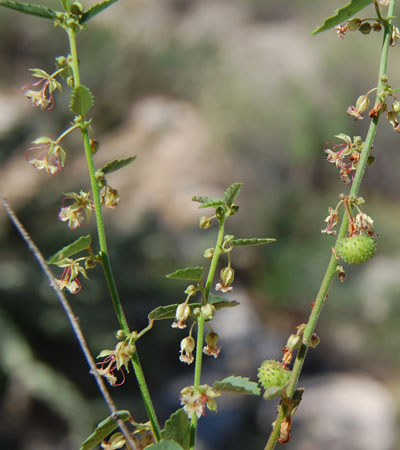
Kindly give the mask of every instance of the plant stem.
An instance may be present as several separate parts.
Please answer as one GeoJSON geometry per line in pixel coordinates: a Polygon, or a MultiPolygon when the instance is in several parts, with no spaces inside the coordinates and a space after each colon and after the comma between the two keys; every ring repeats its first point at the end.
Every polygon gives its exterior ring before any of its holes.
{"type": "MultiPolygon", "coordinates": [[[[337,263],[336,256],[332,253],[330,260],[315,301],[303,334],[303,342],[297,353],[287,391],[287,395],[290,399],[295,391],[296,387],[309,346],[310,340],[315,330],[320,313],[332,282],[335,276],[337,263]]],[[[361,155],[349,195],[357,196],[366,167],[375,136],[379,117],[379,115],[371,120],[367,135],[362,150],[361,155]]],[[[380,101],[379,96],[380,89],[385,86],[384,76],[386,76],[388,53],[391,36],[391,18],[394,12],[395,0],[391,0],[388,10],[388,21],[385,27],[381,56],[379,72],[377,93],[375,105],[380,101]]],[[[280,426],[284,415],[281,406],[279,406],[278,415],[264,450],[274,450],[280,434],[280,426]]],[[[336,249],[339,242],[346,234],[348,223],[348,215],[344,214],[335,244],[336,249]]]]}
{"type": "MultiPolygon", "coordinates": [[[[96,178],[96,174],[93,157],[90,145],[90,141],[88,131],[88,124],[85,123],[82,116],[82,121],[81,130],[86,158],[94,201],[101,260],[102,265],[108,287],[113,303],[117,318],[122,329],[127,336],[130,332],[129,328],[118,293],[108,254],[105,229],[101,205],[99,185],[96,178]]],[[[146,382],[137,352],[133,355],[131,360],[142,396],[144,404],[150,420],[155,438],[158,442],[161,438],[161,433],[159,424],[146,382]]],[[[66,28],[69,40],[71,56],[71,62],[75,87],[80,86],[80,80],[78,59],[76,45],[76,32],[70,28],[66,28]]]]}
{"type": "MultiPolygon", "coordinates": [[[[217,238],[217,242],[215,247],[214,252],[210,265],[207,277],[202,303],[203,305],[207,304],[210,291],[213,281],[218,263],[219,258],[222,252],[222,245],[224,236],[225,216],[219,222],[219,229],[217,238]]],[[[196,357],[195,362],[194,384],[194,388],[199,388],[201,379],[202,360],[204,333],[204,326],[205,322],[204,317],[200,312],[197,323],[196,357]]],[[[198,420],[196,415],[194,414],[191,421],[190,438],[190,450],[194,449],[198,420]]]]}

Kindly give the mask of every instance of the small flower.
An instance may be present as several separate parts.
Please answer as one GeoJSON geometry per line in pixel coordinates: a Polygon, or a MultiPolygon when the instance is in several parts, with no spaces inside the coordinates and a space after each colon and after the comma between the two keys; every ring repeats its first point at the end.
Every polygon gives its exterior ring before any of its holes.
{"type": "Polygon", "coordinates": [[[82,225],[84,218],[82,213],[85,213],[87,223],[89,222],[94,206],[93,202],[89,198],[90,193],[86,193],[81,190],[79,194],[75,193],[67,193],[62,202],[62,206],[58,215],[58,216],[61,221],[68,221],[68,225],[71,230],[75,230],[77,228],[82,225]],[[65,200],[75,200],[71,205],[65,207],[65,200]]]}
{"type": "Polygon", "coordinates": [[[176,310],[175,319],[171,327],[174,328],[184,329],[187,326],[185,322],[190,317],[191,309],[189,305],[185,302],[183,303],[178,305],[176,310]]]}
{"type": "Polygon", "coordinates": [[[194,361],[193,351],[195,348],[195,341],[193,337],[192,336],[188,336],[181,341],[180,346],[181,350],[180,351],[180,358],[179,356],[180,361],[185,363],[189,365],[194,361]]]}
{"type": "Polygon", "coordinates": [[[219,354],[221,349],[221,345],[218,345],[219,338],[218,334],[214,332],[211,332],[206,335],[205,340],[207,344],[207,345],[203,347],[203,353],[210,356],[214,356],[214,358],[217,358],[219,354]]]}
{"type": "Polygon", "coordinates": [[[58,144],[47,137],[44,136],[32,142],[35,146],[29,148],[26,152],[26,160],[35,168],[39,170],[43,169],[50,175],[54,175],[60,172],[64,165],[65,157],[65,152],[58,144]]]}
{"type": "Polygon", "coordinates": [[[232,267],[228,266],[221,269],[220,274],[220,280],[216,285],[215,289],[225,293],[227,292],[231,292],[234,288],[230,285],[233,283],[234,279],[234,270],[232,267]]]}
{"type": "Polygon", "coordinates": [[[391,35],[390,44],[393,48],[395,46],[399,43],[400,39],[400,30],[397,26],[393,26],[391,35]]]}
{"type": "Polygon", "coordinates": [[[358,233],[364,233],[373,234],[373,226],[374,222],[372,218],[366,214],[361,212],[359,212],[356,216],[355,220],[355,224],[358,230],[358,233]]]}
{"type": "Polygon", "coordinates": [[[105,450],[113,450],[121,448],[126,445],[126,440],[122,433],[121,432],[117,432],[112,435],[108,441],[104,440],[101,444],[101,448],[105,450]]]}
{"type": "Polygon", "coordinates": [[[336,208],[335,210],[330,207],[329,206],[328,212],[329,210],[329,215],[326,217],[325,222],[327,223],[327,227],[325,229],[321,230],[321,233],[325,233],[329,235],[333,235],[337,234],[335,228],[337,224],[339,219],[339,215],[336,208]]]}
{"type": "Polygon", "coordinates": [[[129,367],[128,365],[133,355],[136,351],[136,347],[127,340],[123,340],[117,344],[114,350],[105,350],[101,351],[97,358],[106,358],[101,362],[96,364],[100,368],[97,368],[98,373],[106,378],[110,385],[119,386],[125,382],[125,374],[121,371],[123,379],[119,384],[116,384],[117,378],[115,375],[115,371],[121,369],[123,365],[129,374],[129,367]]]}
{"type": "Polygon", "coordinates": [[[107,185],[105,189],[104,195],[102,195],[101,200],[101,204],[109,208],[114,208],[118,205],[119,199],[118,190],[114,189],[107,185]]]}
{"type": "Polygon", "coordinates": [[[363,118],[362,114],[359,112],[355,106],[349,106],[347,110],[347,114],[353,117],[354,117],[355,120],[362,120],[363,118]]]}
{"type": "Polygon", "coordinates": [[[206,405],[209,410],[216,411],[218,407],[214,398],[220,396],[221,394],[211,387],[207,385],[200,385],[196,390],[193,386],[189,386],[182,389],[180,393],[180,399],[183,406],[184,410],[190,420],[195,414],[199,418],[205,415],[206,405]]]}
{"type": "Polygon", "coordinates": [[[77,294],[81,289],[81,285],[77,275],[82,274],[87,280],[88,277],[84,268],[80,266],[79,260],[80,261],[86,258],[79,258],[76,260],[69,258],[64,258],[64,259],[56,263],[57,266],[65,269],[58,278],[54,280],[57,287],[61,290],[66,289],[72,294],[77,294]]]}

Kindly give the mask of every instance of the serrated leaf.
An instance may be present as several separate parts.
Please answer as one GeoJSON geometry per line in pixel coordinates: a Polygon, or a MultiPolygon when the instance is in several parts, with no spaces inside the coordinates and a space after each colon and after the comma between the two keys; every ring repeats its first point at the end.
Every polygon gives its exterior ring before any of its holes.
{"type": "MultiPolygon", "coordinates": [[[[156,320],[175,319],[176,308],[178,307],[178,304],[170,304],[172,305],[160,306],[151,311],[147,317],[151,320],[156,320]]],[[[233,307],[239,305],[239,302],[232,300],[228,300],[222,297],[216,295],[210,294],[209,297],[208,302],[214,306],[216,310],[218,310],[229,307],[233,307]]],[[[201,303],[195,302],[197,303],[190,303],[191,310],[197,307],[201,307],[201,303]]]]}
{"type": "Polygon", "coordinates": [[[0,5],[23,13],[49,19],[55,19],[62,13],[43,6],[30,3],[26,3],[14,1],[4,0],[0,0],[0,5]]]}
{"type": "Polygon", "coordinates": [[[174,272],[167,275],[165,276],[168,278],[187,280],[198,281],[202,279],[203,273],[203,267],[198,266],[196,267],[188,267],[183,269],[179,269],[174,272]]]}
{"type": "Polygon", "coordinates": [[[184,450],[178,443],[172,440],[162,440],[157,443],[146,447],[147,450],[184,450]]]}
{"type": "Polygon", "coordinates": [[[70,110],[76,114],[84,116],[89,110],[95,101],[91,92],[85,85],[80,85],[73,89],[70,105],[70,110]]]}
{"type": "Polygon", "coordinates": [[[198,196],[193,196],[191,201],[195,201],[201,203],[203,203],[198,207],[200,208],[213,207],[222,206],[226,203],[221,199],[216,197],[198,196]]]}
{"type": "Polygon", "coordinates": [[[234,376],[230,376],[220,381],[216,381],[213,385],[216,390],[224,392],[230,392],[246,394],[251,395],[260,395],[261,391],[257,383],[249,380],[249,378],[245,377],[234,376]]]}
{"type": "Polygon", "coordinates": [[[239,193],[243,183],[233,183],[232,185],[228,187],[224,194],[224,200],[227,206],[230,207],[236,198],[239,193]]]}
{"type": "Polygon", "coordinates": [[[337,9],[332,16],[325,19],[324,23],[314,30],[312,33],[314,35],[332,28],[344,22],[349,19],[353,16],[358,12],[366,7],[374,1],[372,0],[351,0],[350,2],[342,7],[337,9]]]}
{"type": "Polygon", "coordinates": [[[190,423],[188,418],[182,407],[172,414],[169,418],[165,423],[164,428],[161,433],[162,439],[167,440],[173,440],[182,446],[183,449],[188,449],[190,444],[190,423]]]}
{"type": "MultiPolygon", "coordinates": [[[[94,431],[81,445],[80,450],[90,450],[99,444],[111,433],[118,428],[118,425],[114,419],[110,416],[109,416],[97,425],[96,429],[94,431]]],[[[123,421],[128,420],[131,415],[128,410],[121,410],[117,412],[118,417],[123,421]]]]}
{"type": "Polygon", "coordinates": [[[91,235],[82,236],[70,244],[61,249],[47,260],[47,264],[55,264],[63,259],[71,256],[89,248],[90,248],[91,244],[91,235]]]}
{"type": "Polygon", "coordinates": [[[119,0],[106,0],[102,2],[95,4],[92,6],[86,11],[84,13],[81,20],[81,24],[88,21],[101,12],[110,6],[114,3],[118,1],[119,0]]]}
{"type": "Polygon", "coordinates": [[[134,157],[125,158],[127,159],[114,160],[106,164],[101,170],[104,174],[107,174],[116,171],[125,167],[133,162],[136,158],[136,156],[132,156],[134,157]]]}
{"type": "Polygon", "coordinates": [[[246,246],[259,245],[268,244],[276,241],[276,239],[272,238],[251,238],[247,239],[234,239],[229,243],[233,246],[246,246]]]}

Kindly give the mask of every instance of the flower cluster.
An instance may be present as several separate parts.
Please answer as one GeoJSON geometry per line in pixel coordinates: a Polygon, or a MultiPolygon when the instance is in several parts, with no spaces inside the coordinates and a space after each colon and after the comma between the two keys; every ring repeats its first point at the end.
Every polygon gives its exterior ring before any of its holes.
{"type": "Polygon", "coordinates": [[[124,366],[126,371],[129,373],[129,363],[133,355],[136,351],[135,345],[131,341],[133,340],[129,337],[117,344],[114,350],[105,350],[101,351],[97,358],[105,358],[102,362],[98,363],[98,373],[102,376],[104,376],[110,385],[117,386],[122,385],[125,381],[125,374],[121,371],[123,379],[120,383],[116,384],[117,378],[114,372],[120,370],[124,366]]]}
{"type": "Polygon", "coordinates": [[[87,223],[90,221],[91,214],[94,209],[93,201],[89,197],[90,193],[80,192],[79,194],[72,192],[66,194],[62,201],[62,206],[58,215],[59,219],[64,222],[68,221],[68,227],[72,230],[74,230],[80,226],[81,226],[85,218],[87,223]],[[65,202],[69,200],[74,200],[69,206],[65,206],[65,202]]]}
{"type": "Polygon", "coordinates": [[[54,77],[65,69],[57,70],[52,76],[43,70],[35,68],[36,69],[30,69],[33,77],[39,78],[39,81],[35,82],[23,87],[22,90],[23,95],[31,101],[34,107],[39,107],[43,110],[51,110],[54,106],[54,101],[53,92],[57,89],[61,90],[61,85],[54,77]]]}
{"type": "Polygon", "coordinates": [[[345,142],[341,144],[331,144],[331,149],[325,146],[324,150],[327,155],[328,162],[333,163],[339,170],[340,179],[347,184],[351,184],[351,180],[349,174],[355,170],[356,170],[361,154],[363,143],[361,137],[357,136],[352,139],[347,135],[342,133],[335,136],[345,142]]]}
{"type": "Polygon", "coordinates": [[[199,418],[205,415],[206,407],[210,410],[217,411],[217,405],[215,398],[220,396],[222,394],[217,391],[212,387],[208,385],[201,385],[197,388],[190,386],[186,387],[181,390],[180,395],[181,404],[184,406],[182,407],[190,420],[195,414],[199,418]]]}
{"type": "Polygon", "coordinates": [[[50,175],[54,175],[60,172],[64,164],[66,155],[65,152],[59,144],[58,141],[54,141],[45,136],[43,136],[32,142],[34,146],[29,148],[26,152],[26,160],[35,168],[39,170],[43,169],[50,175]]]}

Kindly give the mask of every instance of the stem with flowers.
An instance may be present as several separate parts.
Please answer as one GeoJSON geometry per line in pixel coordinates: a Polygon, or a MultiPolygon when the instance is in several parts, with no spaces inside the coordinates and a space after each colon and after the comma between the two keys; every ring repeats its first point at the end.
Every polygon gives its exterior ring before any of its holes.
{"type": "MultiPolygon", "coordinates": [[[[283,443],[286,438],[290,437],[290,418],[285,413],[284,403],[293,398],[306,356],[311,343],[321,310],[328,295],[329,289],[335,276],[342,273],[342,269],[338,264],[337,251],[349,228],[349,214],[344,214],[340,226],[335,244],[324,276],[307,323],[302,331],[302,337],[293,366],[284,397],[278,408],[278,415],[264,450],[273,450],[279,440],[283,443]],[[289,436],[285,435],[285,421],[289,423],[289,436]]],[[[382,95],[387,89],[387,66],[388,54],[392,36],[392,22],[396,0],[391,0],[385,21],[379,13],[378,18],[382,21],[384,28],[383,44],[382,45],[376,97],[373,112],[382,104],[382,95]]],[[[361,154],[347,199],[356,198],[368,163],[380,116],[379,109],[377,114],[371,114],[371,120],[365,141],[362,147],[361,154]]],[[[346,209],[349,202],[344,201],[346,209]]]]}

